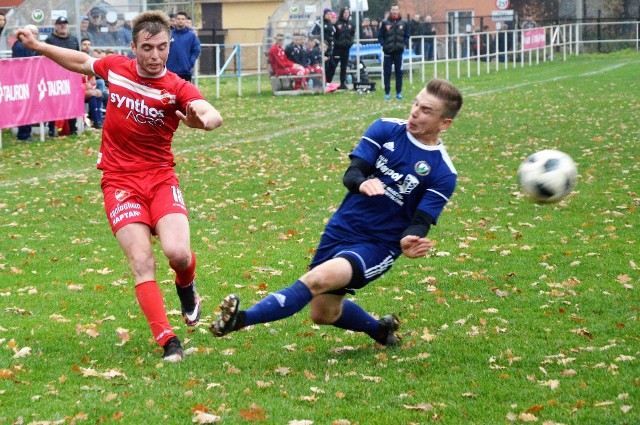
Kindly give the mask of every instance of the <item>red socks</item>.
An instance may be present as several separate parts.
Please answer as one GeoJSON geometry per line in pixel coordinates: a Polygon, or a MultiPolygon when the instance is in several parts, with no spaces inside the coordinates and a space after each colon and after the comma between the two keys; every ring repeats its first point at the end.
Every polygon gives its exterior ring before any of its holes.
{"type": "Polygon", "coordinates": [[[191,250],[191,261],[189,265],[186,269],[182,270],[178,270],[170,264],[172,268],[176,273],[176,284],[180,287],[184,287],[188,286],[193,282],[195,277],[196,259],[195,253],[191,250]]]}
{"type": "Polygon", "coordinates": [[[176,336],[168,320],[165,309],[163,297],[156,281],[146,281],[135,286],[135,291],[137,299],[142,310],[147,319],[154,337],[160,346],[164,346],[169,339],[176,336]]]}

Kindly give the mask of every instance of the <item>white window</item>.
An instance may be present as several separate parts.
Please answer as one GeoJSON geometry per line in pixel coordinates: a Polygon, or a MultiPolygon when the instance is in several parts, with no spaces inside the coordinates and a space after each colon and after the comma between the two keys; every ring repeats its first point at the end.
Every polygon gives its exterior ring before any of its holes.
{"type": "Polygon", "coordinates": [[[462,10],[458,11],[447,11],[447,21],[449,24],[449,28],[450,34],[464,34],[467,30],[467,26],[471,26],[473,24],[474,10],[462,10]]]}

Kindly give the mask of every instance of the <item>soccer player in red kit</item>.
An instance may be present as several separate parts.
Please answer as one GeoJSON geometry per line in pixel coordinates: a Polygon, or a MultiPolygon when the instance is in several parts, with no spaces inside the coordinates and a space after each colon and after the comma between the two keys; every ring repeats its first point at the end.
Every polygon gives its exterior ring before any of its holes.
{"type": "Polygon", "coordinates": [[[90,57],[83,52],[70,50],[39,42],[30,31],[19,29],[16,34],[26,47],[47,57],[69,70],[83,74],[100,76],[109,82],[110,92],[97,166],[103,173],[101,184],[107,216],[113,232],[128,259],[135,282],[136,297],[158,344],[164,348],[164,362],[180,362],[184,356],[181,344],[168,321],[161,292],[155,279],[155,261],[151,240],[152,235],[158,235],[163,252],[177,276],[175,281],[185,323],[194,327],[200,319],[201,305],[195,286],[196,257],[190,247],[190,233],[188,214],[174,169],[175,164],[171,148],[173,136],[181,121],[190,128],[213,130],[222,124],[221,114],[202,95],[197,88],[166,69],[166,62],[169,51],[171,31],[168,17],[163,12],[144,12],[134,20],[131,47],[135,59],[114,55],[99,59],[90,57]]]}

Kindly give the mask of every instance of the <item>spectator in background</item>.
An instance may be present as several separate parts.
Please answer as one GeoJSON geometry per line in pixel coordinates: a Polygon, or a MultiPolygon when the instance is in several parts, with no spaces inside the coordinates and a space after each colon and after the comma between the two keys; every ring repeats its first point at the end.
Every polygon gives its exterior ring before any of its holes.
{"type": "Polygon", "coordinates": [[[92,40],[88,31],[90,22],[88,17],[84,16],[81,20],[80,27],[80,36],[81,40],[85,39],[92,40]]]}
{"type": "MultiPolygon", "coordinates": [[[[100,99],[101,99],[99,107],[101,114],[103,109],[105,109],[108,101],[108,89],[105,80],[98,76],[99,77],[95,77],[95,81],[96,89],[100,91],[100,99]]],[[[94,51],[92,53],[92,46],[91,41],[87,38],[82,38],[81,41],[81,50],[88,55],[94,57],[102,57],[94,51]]],[[[102,115],[100,115],[100,122],[102,122],[102,115]]],[[[102,52],[102,50],[99,51],[102,52]]]]}
{"type": "Polygon", "coordinates": [[[370,19],[365,17],[361,25],[360,34],[360,39],[364,40],[371,39],[375,38],[374,32],[372,30],[370,24],[370,19]]]}
{"type": "Polygon", "coordinates": [[[497,48],[498,50],[498,62],[505,62],[507,59],[506,53],[508,50],[510,38],[510,34],[508,32],[508,27],[505,23],[498,22],[496,25],[497,48]]]}
{"type": "Polygon", "coordinates": [[[105,38],[108,46],[127,46],[127,44],[122,36],[122,34],[119,30],[117,13],[111,11],[107,13],[106,17],[107,25],[107,33],[105,34],[105,38]]]}
{"type": "Polygon", "coordinates": [[[392,68],[395,70],[395,77],[396,99],[400,100],[403,99],[402,92],[402,76],[403,54],[408,45],[410,34],[407,22],[401,18],[399,6],[395,4],[391,6],[389,18],[382,23],[378,34],[378,40],[382,47],[384,56],[383,65],[383,77],[385,93],[385,99],[390,99],[390,80],[392,68]]]}
{"type": "Polygon", "coordinates": [[[88,114],[92,124],[92,127],[96,129],[102,129],[102,92],[97,87],[97,81],[95,76],[83,75],[83,81],[85,92],[85,102],[88,106],[88,114]]]}
{"type": "Polygon", "coordinates": [[[91,56],[97,58],[102,58],[106,57],[105,51],[104,50],[99,48],[96,48],[92,50],[91,56]]]}
{"type": "Polygon", "coordinates": [[[88,14],[89,24],[87,29],[88,37],[91,41],[93,46],[104,46],[108,45],[106,37],[107,27],[106,29],[105,24],[106,12],[102,8],[98,7],[93,7],[88,14]]]}
{"type": "MultiPolygon", "coordinates": [[[[433,54],[435,42],[435,38],[425,38],[423,57],[427,60],[433,60],[433,54]]],[[[436,35],[436,32],[432,23],[432,18],[429,14],[425,18],[423,30],[423,35],[432,37],[436,35]]]]}
{"type": "Polygon", "coordinates": [[[91,40],[88,38],[82,38],[80,44],[80,50],[84,52],[89,55],[91,55],[91,51],[92,45],[91,40]]]}
{"type": "Polygon", "coordinates": [[[304,43],[305,45],[304,35],[298,33],[294,33],[292,41],[285,49],[285,53],[288,59],[293,62],[302,65],[306,67],[307,59],[307,53],[304,43]]]}
{"type": "Polygon", "coordinates": [[[298,90],[302,88],[304,83],[304,76],[307,74],[304,66],[296,63],[287,58],[285,51],[283,47],[284,41],[284,34],[277,34],[275,37],[275,41],[269,50],[268,55],[270,65],[273,72],[276,76],[296,75],[303,78],[295,78],[294,89],[298,90]]]}
{"type": "Polygon", "coordinates": [[[413,18],[410,23],[410,36],[413,38],[412,43],[412,48],[416,54],[421,54],[422,40],[420,37],[423,35],[424,26],[422,24],[422,20],[420,14],[415,14],[413,18]]]}
{"type": "Polygon", "coordinates": [[[201,51],[201,45],[195,34],[186,26],[187,22],[187,14],[184,12],[179,12],[175,14],[174,22],[175,26],[172,32],[169,54],[167,62],[167,69],[175,73],[186,81],[191,82],[193,69],[201,51]]]}
{"type": "Polygon", "coordinates": [[[377,34],[378,34],[380,28],[379,25],[379,21],[376,19],[371,19],[370,27],[373,34],[373,38],[377,38],[377,34]]]}
{"type": "Polygon", "coordinates": [[[525,15],[525,20],[522,22],[521,27],[523,30],[536,28],[537,26],[536,22],[533,19],[532,15],[530,13],[525,15]]]}
{"type": "Polygon", "coordinates": [[[334,52],[334,61],[339,62],[340,66],[340,85],[338,89],[343,90],[347,89],[346,83],[350,49],[354,42],[355,32],[355,26],[351,19],[351,12],[349,8],[345,7],[340,10],[340,15],[335,25],[334,52]]]}
{"type": "Polygon", "coordinates": [[[128,47],[131,43],[132,39],[132,30],[131,21],[130,17],[126,13],[123,24],[119,27],[118,31],[119,35],[118,34],[119,39],[123,41],[123,45],[128,47]]]}
{"type": "MultiPolygon", "coordinates": [[[[320,40],[316,36],[312,36],[308,38],[307,47],[307,54],[306,52],[307,63],[305,64],[308,75],[317,75],[321,76],[323,72],[322,65],[322,61],[323,49],[320,49],[320,40]]],[[[322,87],[322,82],[321,78],[312,78],[314,87],[322,87]]]]}
{"type": "MultiPolygon", "coordinates": [[[[20,40],[16,40],[12,47],[12,58],[23,58],[36,56],[38,54],[34,51],[26,48],[20,40]]],[[[22,141],[29,142],[34,140],[32,136],[32,124],[27,124],[29,125],[18,126],[17,139],[22,141]]],[[[36,38],[38,38],[39,32],[38,28],[34,25],[29,24],[25,26],[25,29],[32,32],[36,38]]]]}
{"type": "Polygon", "coordinates": [[[334,38],[335,32],[335,27],[331,21],[332,10],[326,7],[323,11],[323,16],[322,21],[318,20],[315,24],[311,32],[311,34],[323,39],[327,44],[327,48],[325,52],[325,78],[327,83],[331,83],[335,73],[336,65],[333,59],[334,38]]]}
{"type": "Polygon", "coordinates": [[[4,12],[0,12],[0,50],[5,50],[7,49],[6,36],[5,25],[6,27],[6,16],[4,12]]]}
{"type": "MultiPolygon", "coordinates": [[[[56,19],[53,33],[52,33],[45,39],[45,43],[64,48],[77,51],[81,49],[77,38],[69,33],[69,23],[66,17],[61,16],[56,19]]],[[[48,133],[49,137],[57,137],[58,133],[56,126],[56,121],[48,122],[48,133]]],[[[77,134],[77,122],[76,118],[68,119],[69,130],[69,134],[77,134]]]]}

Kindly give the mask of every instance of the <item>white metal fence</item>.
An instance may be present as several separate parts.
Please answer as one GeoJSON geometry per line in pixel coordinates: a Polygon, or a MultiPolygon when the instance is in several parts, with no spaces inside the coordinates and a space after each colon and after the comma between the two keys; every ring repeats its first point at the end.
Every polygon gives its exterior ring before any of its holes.
{"type": "MultiPolygon", "coordinates": [[[[511,68],[529,66],[558,59],[565,61],[572,55],[601,52],[605,53],[619,50],[630,49],[640,52],[640,21],[628,21],[624,22],[590,23],[578,23],[548,26],[537,28],[544,33],[541,47],[527,48],[524,38],[525,30],[505,30],[453,35],[415,37],[410,41],[417,41],[422,44],[421,52],[425,51],[424,44],[431,41],[435,46],[432,59],[421,58],[416,59],[416,55],[408,55],[405,68],[411,82],[418,77],[424,82],[433,77],[449,78],[454,75],[458,78],[505,70],[511,68]]],[[[262,79],[266,78],[268,91],[270,92],[264,46],[260,44],[241,44],[235,45],[203,44],[202,49],[212,49],[213,64],[199,63],[194,80],[196,84],[202,79],[216,78],[216,95],[220,97],[220,83],[223,78],[237,80],[237,96],[242,96],[243,79],[257,76],[258,94],[263,91],[262,79]]]]}

